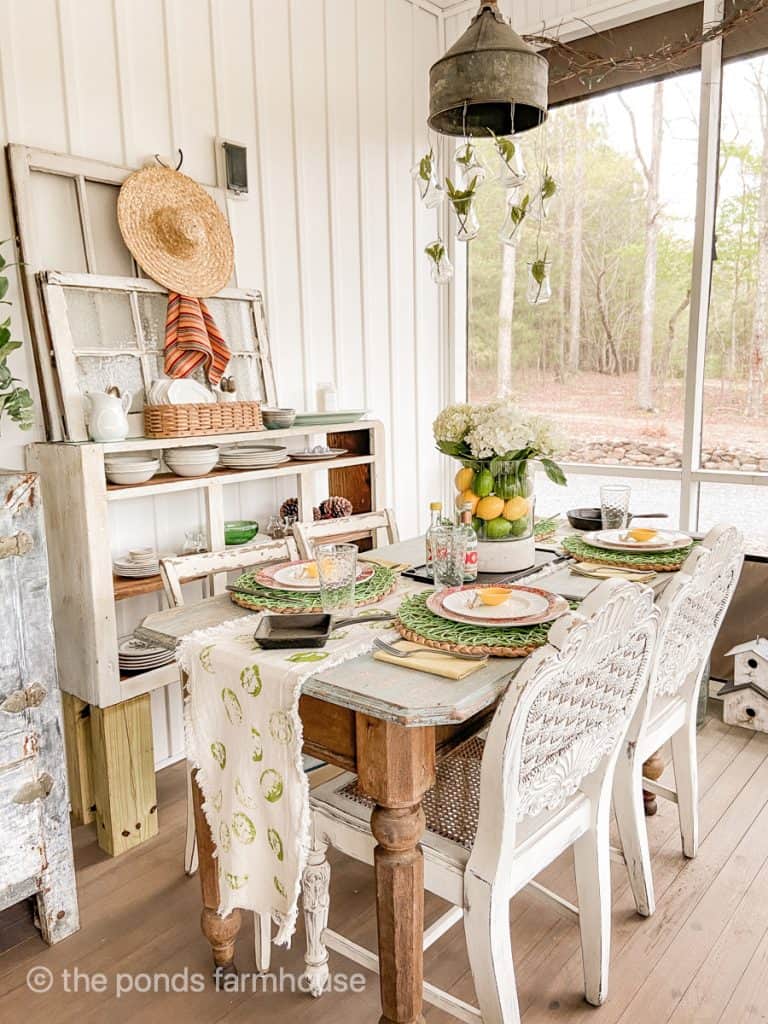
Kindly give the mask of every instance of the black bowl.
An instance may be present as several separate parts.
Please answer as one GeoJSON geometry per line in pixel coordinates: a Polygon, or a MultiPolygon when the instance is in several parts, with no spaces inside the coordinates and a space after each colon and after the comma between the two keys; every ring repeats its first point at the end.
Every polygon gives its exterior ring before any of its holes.
{"type": "Polygon", "coordinates": [[[570,524],[576,529],[586,531],[598,530],[602,528],[601,508],[592,508],[581,508],[567,511],[567,517],[570,524]]]}

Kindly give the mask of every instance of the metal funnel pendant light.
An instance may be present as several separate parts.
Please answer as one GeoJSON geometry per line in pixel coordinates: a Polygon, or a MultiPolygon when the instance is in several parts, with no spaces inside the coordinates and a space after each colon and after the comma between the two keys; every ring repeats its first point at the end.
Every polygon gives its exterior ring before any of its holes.
{"type": "Polygon", "coordinates": [[[509,136],[541,125],[547,116],[548,94],[548,62],[516,34],[498,10],[497,0],[484,0],[466,32],[430,69],[430,127],[440,134],[455,136],[488,136],[489,130],[498,136],[509,136]]]}

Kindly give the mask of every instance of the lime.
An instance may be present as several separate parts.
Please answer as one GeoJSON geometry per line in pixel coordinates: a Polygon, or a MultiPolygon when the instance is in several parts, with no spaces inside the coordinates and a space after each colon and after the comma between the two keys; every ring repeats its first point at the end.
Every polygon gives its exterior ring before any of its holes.
{"type": "Polygon", "coordinates": [[[514,537],[520,537],[526,534],[529,528],[529,521],[527,517],[525,517],[508,523],[510,530],[510,535],[514,537]]]}
{"type": "Polygon", "coordinates": [[[474,493],[481,498],[486,497],[492,493],[494,486],[494,478],[489,469],[482,469],[476,477],[474,483],[474,493]]]}
{"type": "Polygon", "coordinates": [[[475,515],[472,520],[472,526],[476,533],[480,533],[484,526],[484,521],[475,515]]]}
{"type": "Polygon", "coordinates": [[[491,540],[506,539],[512,532],[512,523],[502,517],[498,517],[485,523],[485,534],[486,538],[491,540]]]}

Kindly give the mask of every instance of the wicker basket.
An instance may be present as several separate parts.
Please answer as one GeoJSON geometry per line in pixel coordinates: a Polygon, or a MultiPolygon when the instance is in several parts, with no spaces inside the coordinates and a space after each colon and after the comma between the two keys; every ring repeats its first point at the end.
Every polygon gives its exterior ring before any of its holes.
{"type": "Polygon", "coordinates": [[[149,438],[169,438],[255,431],[264,430],[259,401],[244,401],[238,402],[181,404],[175,405],[147,405],[144,409],[145,436],[149,438]]]}

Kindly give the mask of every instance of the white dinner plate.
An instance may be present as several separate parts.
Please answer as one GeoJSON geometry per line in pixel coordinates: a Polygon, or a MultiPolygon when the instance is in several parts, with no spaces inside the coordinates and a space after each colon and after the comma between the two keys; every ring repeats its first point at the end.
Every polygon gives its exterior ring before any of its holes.
{"type": "MultiPolygon", "coordinates": [[[[309,563],[299,562],[277,567],[271,572],[268,567],[259,575],[264,581],[263,585],[269,586],[268,578],[272,583],[275,588],[311,592],[320,591],[320,583],[318,578],[307,577],[303,575],[303,567],[309,563]]],[[[369,563],[360,563],[357,567],[356,584],[371,578],[376,568],[369,563]]]]}
{"type": "Polygon", "coordinates": [[[330,449],[326,452],[300,451],[288,453],[290,458],[296,460],[301,460],[316,461],[334,458],[346,454],[348,450],[344,449],[330,449]]]}
{"type": "Polygon", "coordinates": [[[443,603],[443,608],[473,619],[486,620],[507,620],[511,618],[526,618],[530,616],[537,616],[548,609],[549,603],[543,596],[520,590],[512,590],[508,599],[499,605],[490,606],[479,603],[475,605],[476,591],[466,590],[453,593],[446,597],[443,603]]]}
{"type": "Polygon", "coordinates": [[[687,534],[676,531],[658,531],[656,537],[646,541],[638,541],[632,540],[625,529],[589,531],[582,536],[585,543],[605,550],[661,552],[672,551],[688,547],[692,544],[692,538],[687,534]]]}

